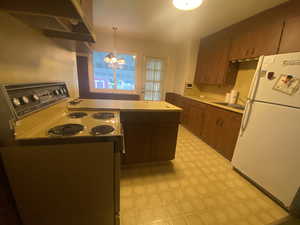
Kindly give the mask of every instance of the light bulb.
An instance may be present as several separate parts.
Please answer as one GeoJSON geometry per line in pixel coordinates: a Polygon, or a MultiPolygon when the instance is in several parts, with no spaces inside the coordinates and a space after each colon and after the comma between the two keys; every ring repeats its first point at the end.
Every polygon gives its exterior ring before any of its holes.
{"type": "Polygon", "coordinates": [[[121,64],[125,64],[125,59],[121,58],[119,60],[118,58],[118,63],[121,64]]]}
{"type": "Polygon", "coordinates": [[[186,11],[195,9],[199,7],[203,2],[203,0],[173,0],[173,4],[177,9],[184,10],[186,11]]]}

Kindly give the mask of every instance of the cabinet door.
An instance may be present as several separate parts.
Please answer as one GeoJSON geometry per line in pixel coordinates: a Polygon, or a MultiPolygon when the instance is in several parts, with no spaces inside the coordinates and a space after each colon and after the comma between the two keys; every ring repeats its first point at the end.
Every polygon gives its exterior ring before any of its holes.
{"type": "Polygon", "coordinates": [[[240,29],[236,31],[232,39],[232,43],[230,53],[230,60],[235,60],[242,59],[246,58],[249,53],[250,46],[249,45],[249,40],[250,32],[243,29],[240,29]]]}
{"type": "Polygon", "coordinates": [[[151,153],[151,159],[156,162],[163,161],[173,160],[175,158],[176,144],[178,129],[178,125],[176,124],[165,124],[161,125],[157,125],[157,127],[154,127],[153,132],[152,140],[151,153]]]}
{"type": "Polygon", "coordinates": [[[280,21],[269,22],[266,24],[262,24],[255,29],[257,30],[253,33],[253,37],[255,41],[253,42],[254,46],[251,48],[250,53],[250,58],[253,58],[258,57],[262,55],[272,55],[277,53],[280,41],[282,31],[283,27],[283,21],[279,20],[280,21]]]}
{"type": "Polygon", "coordinates": [[[182,97],[181,100],[181,107],[183,110],[182,114],[181,115],[181,124],[186,127],[188,126],[188,123],[190,115],[190,100],[186,98],[182,97]]]}
{"type": "Polygon", "coordinates": [[[233,159],[232,158],[236,142],[238,137],[241,121],[242,115],[236,113],[221,109],[216,107],[208,106],[206,110],[205,117],[205,122],[202,136],[204,141],[222,155],[229,160],[233,159]]]}
{"type": "Polygon", "coordinates": [[[211,52],[210,52],[206,42],[204,40],[200,45],[199,49],[198,58],[195,76],[195,81],[193,81],[197,84],[200,84],[207,83],[209,79],[209,72],[210,64],[212,63],[211,52]]]}
{"type": "Polygon", "coordinates": [[[2,158],[0,156],[0,224],[11,225],[20,225],[21,223],[20,219],[19,218],[18,212],[15,206],[13,197],[5,170],[2,162],[2,158]]]}
{"type": "Polygon", "coordinates": [[[265,18],[251,18],[251,20],[243,22],[243,28],[237,30],[234,35],[230,52],[230,59],[233,60],[252,58],[258,57],[262,55],[269,55],[276,54],[278,49],[279,44],[282,30],[283,26],[283,21],[280,19],[274,21],[270,20],[265,21],[265,18]]]}
{"type": "Polygon", "coordinates": [[[125,164],[139,163],[151,161],[151,145],[152,129],[149,129],[149,126],[143,126],[143,124],[138,124],[124,123],[123,126],[124,132],[125,146],[126,154],[122,156],[122,163],[125,164]]]}
{"type": "Polygon", "coordinates": [[[230,40],[226,38],[224,39],[220,39],[215,45],[216,50],[215,59],[216,60],[214,65],[213,65],[216,69],[215,74],[216,72],[216,79],[215,84],[220,84],[218,85],[227,84],[228,79],[229,78],[227,77],[232,75],[228,73],[229,69],[229,58],[230,44],[230,40]]]}
{"type": "Polygon", "coordinates": [[[200,103],[196,102],[190,106],[189,117],[188,125],[187,126],[190,131],[195,135],[199,137],[202,137],[202,133],[204,124],[205,110],[206,109],[205,105],[199,102],[200,103]]]}
{"type": "Polygon", "coordinates": [[[201,84],[220,85],[224,84],[226,80],[225,77],[227,73],[229,63],[228,61],[228,57],[230,46],[230,40],[222,35],[218,36],[209,37],[201,42],[199,49],[198,60],[195,76],[195,83],[199,85],[201,84]]]}
{"type": "Polygon", "coordinates": [[[285,25],[284,28],[280,45],[279,53],[283,53],[298,52],[300,51],[300,40],[299,42],[300,36],[300,16],[296,17],[289,18],[285,21],[285,25]]]}
{"type": "Polygon", "coordinates": [[[219,119],[217,131],[218,136],[217,137],[217,141],[216,150],[222,155],[229,160],[231,160],[233,155],[240,128],[242,116],[233,112],[225,111],[219,111],[219,119]]]}
{"type": "Polygon", "coordinates": [[[205,113],[204,128],[203,127],[202,139],[209,145],[213,148],[215,148],[217,144],[217,140],[218,124],[218,114],[214,107],[210,106],[208,106],[205,113]]]}

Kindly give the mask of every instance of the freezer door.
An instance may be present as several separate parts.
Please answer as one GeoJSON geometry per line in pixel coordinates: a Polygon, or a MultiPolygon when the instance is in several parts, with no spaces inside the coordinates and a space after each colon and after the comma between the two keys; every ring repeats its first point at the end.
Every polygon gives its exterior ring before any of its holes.
{"type": "Polygon", "coordinates": [[[233,166],[249,177],[282,202],[285,206],[289,207],[300,185],[300,137],[299,139],[300,128],[299,124],[300,118],[300,110],[298,109],[263,103],[257,102],[253,102],[248,124],[239,137],[236,147],[232,162],[233,166]]]}
{"type": "Polygon", "coordinates": [[[284,54],[272,56],[268,56],[264,57],[263,64],[259,75],[258,84],[257,90],[254,97],[254,100],[273,103],[278,104],[300,108],[300,53],[292,53],[290,54],[284,54]]]}

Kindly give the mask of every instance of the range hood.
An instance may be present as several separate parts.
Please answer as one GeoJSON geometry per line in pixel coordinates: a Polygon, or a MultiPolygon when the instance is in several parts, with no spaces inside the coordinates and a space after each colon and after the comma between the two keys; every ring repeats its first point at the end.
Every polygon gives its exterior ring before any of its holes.
{"type": "Polygon", "coordinates": [[[29,25],[36,28],[40,29],[46,36],[71,40],[78,41],[84,41],[86,42],[95,43],[96,39],[91,26],[88,21],[87,18],[82,9],[79,0],[17,0],[0,0],[0,9],[5,11],[29,25]]]}

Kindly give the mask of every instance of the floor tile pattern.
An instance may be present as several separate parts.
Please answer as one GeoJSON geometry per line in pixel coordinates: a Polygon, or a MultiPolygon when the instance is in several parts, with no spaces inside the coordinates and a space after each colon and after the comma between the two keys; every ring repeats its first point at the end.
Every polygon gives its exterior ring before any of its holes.
{"type": "Polygon", "coordinates": [[[231,168],[230,163],[212,149],[206,144],[183,127],[180,127],[178,139],[176,159],[172,162],[157,164],[133,166],[122,170],[121,181],[121,225],[238,225],[265,225],[269,224],[288,215],[288,214],[239,175],[231,168]]]}

